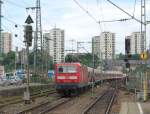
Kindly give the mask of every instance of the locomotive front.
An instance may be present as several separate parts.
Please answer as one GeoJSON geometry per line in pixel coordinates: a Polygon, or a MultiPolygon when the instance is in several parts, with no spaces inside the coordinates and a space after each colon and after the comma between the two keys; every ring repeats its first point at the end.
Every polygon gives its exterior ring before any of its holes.
{"type": "Polygon", "coordinates": [[[78,88],[78,84],[80,81],[80,77],[79,66],[81,65],[73,63],[72,64],[70,63],[63,63],[61,64],[56,64],[55,69],[55,77],[56,89],[59,93],[60,92],[71,90],[78,88]]]}

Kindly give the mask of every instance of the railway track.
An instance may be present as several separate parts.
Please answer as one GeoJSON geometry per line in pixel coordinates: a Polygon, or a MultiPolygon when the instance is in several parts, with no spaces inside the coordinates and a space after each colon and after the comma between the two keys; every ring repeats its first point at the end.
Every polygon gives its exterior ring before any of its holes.
{"type": "Polygon", "coordinates": [[[70,98],[61,98],[57,99],[54,103],[53,101],[52,103],[48,101],[41,104],[39,104],[35,106],[29,108],[21,111],[16,114],[29,114],[27,113],[32,114],[45,114],[58,107],[61,105],[66,103],[72,99],[70,98]]]}
{"type": "MultiPolygon", "coordinates": [[[[25,101],[21,98],[23,97],[18,96],[18,97],[11,98],[9,99],[5,99],[0,101],[0,109],[6,106],[19,103],[23,102],[25,101]]],[[[42,91],[35,93],[31,95],[31,100],[33,100],[40,97],[46,96],[51,94],[55,94],[57,92],[53,90],[45,90],[47,91],[42,91]]]]}
{"type": "Polygon", "coordinates": [[[114,99],[116,98],[116,89],[112,89],[114,90],[109,90],[104,93],[102,93],[104,94],[100,96],[90,105],[88,106],[90,107],[88,107],[84,110],[82,114],[109,114],[112,106],[113,104],[114,99]]]}

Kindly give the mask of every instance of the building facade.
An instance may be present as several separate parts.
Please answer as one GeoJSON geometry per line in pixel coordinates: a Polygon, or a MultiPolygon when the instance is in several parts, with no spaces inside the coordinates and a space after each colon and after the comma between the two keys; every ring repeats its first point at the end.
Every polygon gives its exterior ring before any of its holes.
{"type": "Polygon", "coordinates": [[[100,47],[100,36],[94,36],[92,39],[92,53],[95,53],[93,54],[98,56],[98,57],[99,59],[101,54],[99,53],[101,52],[100,47]]]}
{"type": "Polygon", "coordinates": [[[53,28],[53,29],[46,33],[44,33],[43,40],[44,38],[43,44],[45,48],[45,50],[46,50],[48,51],[50,56],[52,56],[54,64],[55,63],[59,63],[64,62],[64,30],[62,30],[58,28],[53,28]]]}
{"type": "Polygon", "coordinates": [[[144,52],[144,47],[145,49],[143,34],[141,38],[141,32],[133,32],[130,37],[131,39],[130,38],[131,44],[131,54],[140,54],[143,50],[144,52]]]}
{"type": "Polygon", "coordinates": [[[19,60],[18,60],[20,64],[21,62],[21,65],[25,65],[27,62],[27,53],[25,48],[22,48],[22,50],[18,52],[18,56],[19,60]]]}
{"type": "Polygon", "coordinates": [[[7,32],[3,32],[1,35],[3,36],[1,36],[0,45],[0,53],[5,53],[6,54],[12,50],[12,34],[7,32]]]}
{"type": "Polygon", "coordinates": [[[107,60],[107,59],[110,60],[115,58],[115,33],[107,32],[102,32],[100,36],[93,37],[93,41],[95,46],[92,46],[94,50],[94,53],[98,55],[99,58],[107,60]]]}

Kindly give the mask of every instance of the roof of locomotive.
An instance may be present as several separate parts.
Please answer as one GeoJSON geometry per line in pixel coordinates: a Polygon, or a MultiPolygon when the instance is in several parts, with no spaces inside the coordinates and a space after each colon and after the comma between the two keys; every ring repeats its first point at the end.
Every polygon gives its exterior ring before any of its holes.
{"type": "Polygon", "coordinates": [[[78,62],[74,63],[58,63],[54,65],[59,66],[67,66],[71,65],[82,66],[82,64],[78,62]]]}

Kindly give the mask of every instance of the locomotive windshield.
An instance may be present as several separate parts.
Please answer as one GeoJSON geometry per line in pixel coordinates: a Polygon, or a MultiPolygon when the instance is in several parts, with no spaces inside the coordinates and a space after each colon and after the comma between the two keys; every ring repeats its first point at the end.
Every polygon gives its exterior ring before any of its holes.
{"type": "Polygon", "coordinates": [[[76,66],[59,66],[58,69],[58,73],[76,73],[76,66]]]}

